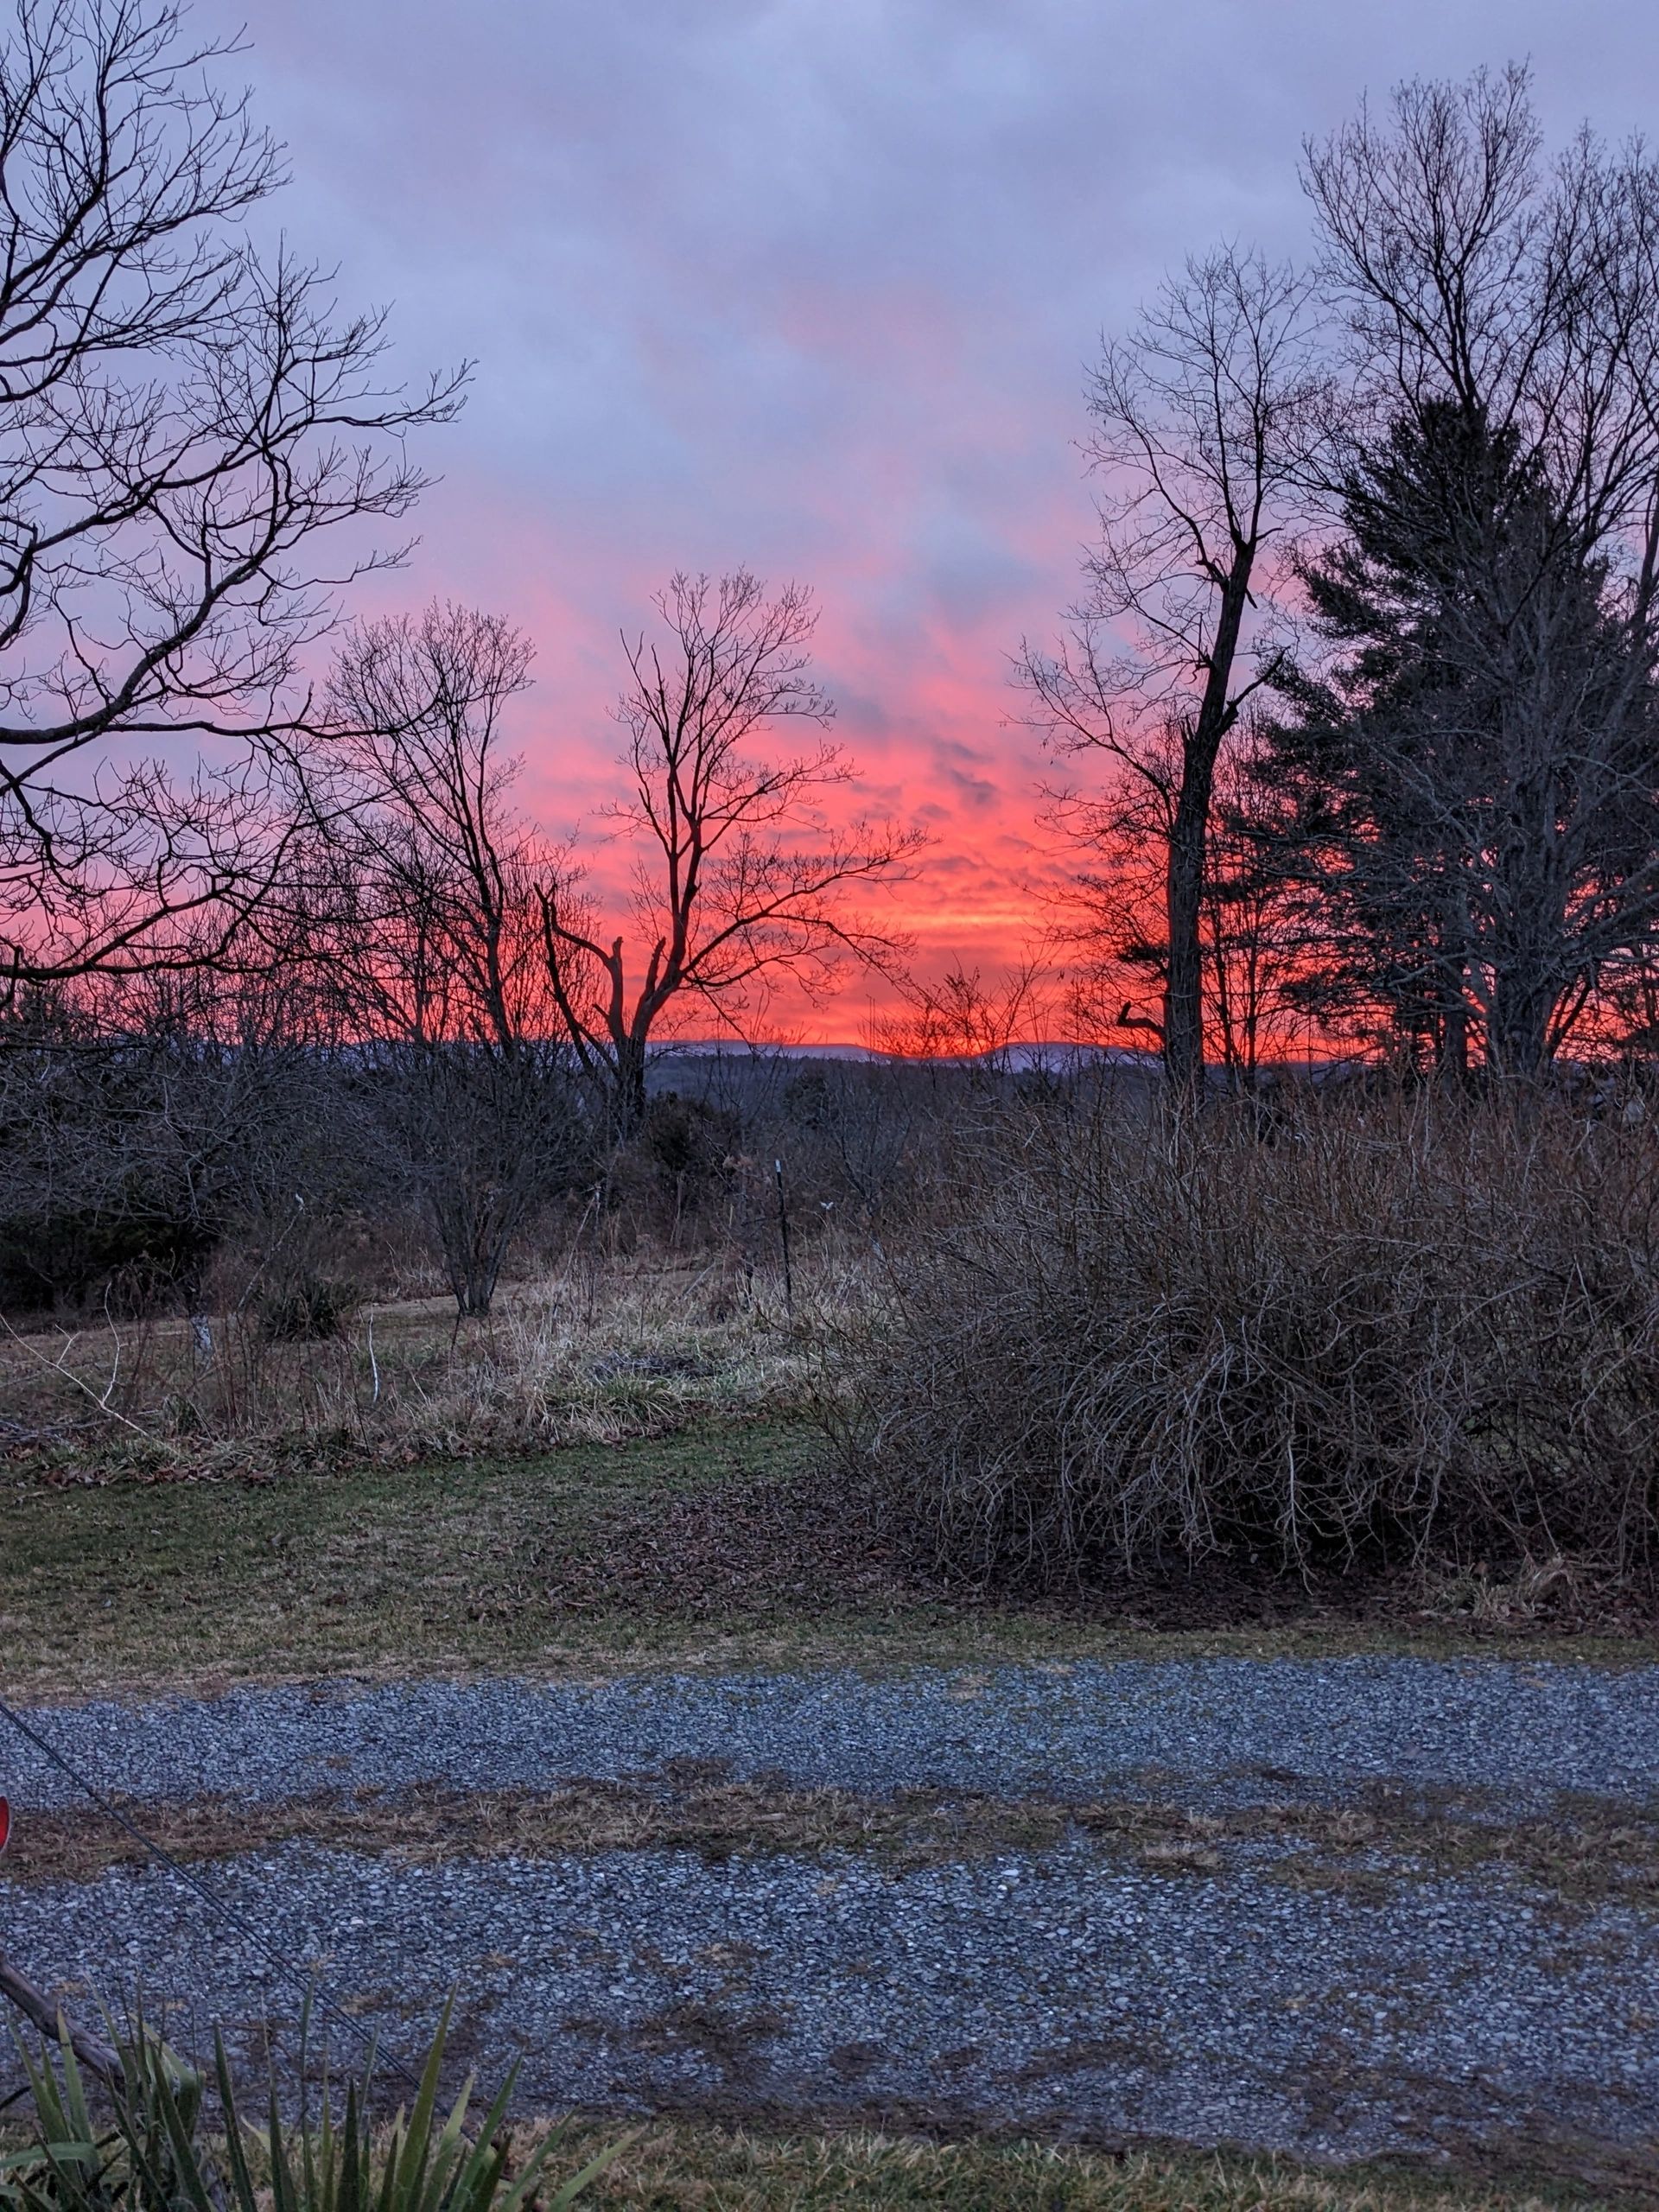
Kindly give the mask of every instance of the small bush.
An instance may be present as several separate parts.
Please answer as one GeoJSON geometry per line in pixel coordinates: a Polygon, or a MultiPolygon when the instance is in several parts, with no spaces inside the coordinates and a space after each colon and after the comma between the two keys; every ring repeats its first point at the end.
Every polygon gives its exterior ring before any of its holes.
{"type": "Polygon", "coordinates": [[[124,2078],[101,2118],[73,2056],[40,2063],[23,2051],[33,2109],[29,2143],[0,2158],[0,2212],[270,2212],[273,2204],[289,2212],[517,2212],[531,2203],[550,2212],[573,2204],[625,2145],[606,2149],[556,2188],[548,2169],[563,2131],[555,2128],[521,2156],[512,2156],[504,2123],[513,2084],[511,2076],[475,2125],[469,2126],[470,2078],[443,2119],[437,2103],[444,2044],[442,2027],[431,2045],[411,2108],[385,2127],[372,2120],[365,2083],[352,2079],[339,2098],[327,2083],[315,2120],[296,2083],[273,2082],[268,2122],[256,2130],[244,2123],[222,2044],[216,2049],[217,2110],[209,2131],[203,2081],[143,2026],[118,2053],[124,2078]],[[302,2117],[285,2126],[278,2113],[297,2105],[302,2117]]]}
{"type": "Polygon", "coordinates": [[[1310,1092],[1268,1121],[1241,1106],[1183,1120],[1156,1108],[1016,1111],[945,1163],[904,1236],[888,1239],[888,1294],[877,1319],[849,1339],[853,1451],[948,1561],[982,1573],[1014,1566],[1048,1574],[1222,1550],[1288,1567],[1441,1554],[1584,1554],[1625,1567],[1659,1546],[1659,1140],[1646,1120],[1577,1118],[1561,1101],[1506,1108],[1416,1100],[1323,1101],[1310,1092]]]}
{"type": "Polygon", "coordinates": [[[177,1286],[196,1279],[214,1254],[216,1234],[186,1217],[168,1218],[163,1211],[76,1211],[45,1206],[0,1215],[0,1311],[26,1314],[62,1307],[92,1306],[112,1299],[122,1310],[143,1309],[162,1303],[177,1286]]]}
{"type": "Polygon", "coordinates": [[[259,1306],[261,1332],[273,1344],[330,1340],[340,1336],[361,1303],[361,1294],[354,1284],[327,1277],[307,1275],[271,1294],[259,1306]]]}

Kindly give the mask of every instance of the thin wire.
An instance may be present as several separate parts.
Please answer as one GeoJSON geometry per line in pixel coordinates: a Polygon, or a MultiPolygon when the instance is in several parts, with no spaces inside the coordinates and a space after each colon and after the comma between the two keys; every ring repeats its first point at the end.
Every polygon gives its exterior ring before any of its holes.
{"type": "Polygon", "coordinates": [[[73,1762],[4,1700],[0,1698],[0,1714],[79,1789],[104,1815],[122,1829],[250,1943],[276,1971],[303,1987],[316,2008],[361,2041],[373,2058],[379,2058],[411,2087],[419,2089],[419,2076],[392,2051],[384,2051],[376,2036],[328,1996],[314,1974],[295,1965],[207,1884],[162,1845],[147,1834],[117,1803],[104,1796],[73,1762]]]}

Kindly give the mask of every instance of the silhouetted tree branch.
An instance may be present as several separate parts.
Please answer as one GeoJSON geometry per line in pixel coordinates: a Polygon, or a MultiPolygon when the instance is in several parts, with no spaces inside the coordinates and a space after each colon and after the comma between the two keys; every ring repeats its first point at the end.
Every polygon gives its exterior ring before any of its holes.
{"type": "Polygon", "coordinates": [[[312,787],[321,863],[315,874],[321,960],[359,1049],[404,1181],[412,1182],[462,1315],[486,1314],[510,1245],[536,1200],[560,1192],[586,1143],[541,952],[539,888],[545,861],[533,831],[510,804],[516,765],[503,753],[502,715],[530,683],[528,641],[499,618],[435,603],[419,618],[366,623],[350,633],[337,658],[328,696],[333,738],[312,787]]]}
{"type": "Polygon", "coordinates": [[[631,788],[609,812],[612,823],[636,845],[632,938],[601,932],[572,868],[549,877],[540,893],[544,961],[559,1014],[584,1068],[603,1090],[620,1134],[632,1131],[644,1112],[647,1047],[676,1001],[698,1000],[722,1026],[735,1027],[781,973],[821,987],[842,955],[880,966],[897,956],[900,941],[846,907],[849,890],[898,875],[924,842],[918,833],[861,824],[834,830],[818,806],[825,790],[848,784],[854,772],[841,748],[827,739],[783,758],[753,748],[780,724],[803,722],[826,729],[835,709],[810,672],[808,648],[817,619],[808,592],[791,584],[770,599],[758,579],[741,569],[718,581],[678,575],[655,602],[664,634],[624,642],[630,677],[615,712],[628,740],[623,759],[631,788]]]}
{"type": "Polygon", "coordinates": [[[1184,1090],[1201,1084],[1204,1067],[1203,917],[1208,882],[1206,856],[1217,760],[1247,702],[1273,675],[1284,640],[1262,588],[1264,558],[1298,515],[1298,473],[1315,423],[1318,391],[1305,280],[1255,256],[1225,248],[1187,264],[1143,311],[1131,337],[1109,345],[1089,396],[1096,426],[1088,452],[1103,479],[1100,545],[1088,563],[1089,588],[1058,655],[1025,647],[1020,670],[1039,725],[1060,751],[1101,751],[1151,793],[1166,861],[1162,1047],[1170,1082],[1184,1090]]]}
{"type": "Polygon", "coordinates": [[[337,315],[325,276],[286,253],[263,260],[240,226],[283,180],[276,147],[216,78],[232,48],[189,39],[180,8],[154,0],[19,0],[15,27],[0,48],[0,986],[205,957],[223,948],[275,881],[294,828],[295,764],[308,736],[302,655],[332,622],[337,586],[397,557],[357,527],[405,517],[424,480],[403,450],[406,432],[454,415],[465,370],[407,391],[385,380],[383,317],[337,315]]]}

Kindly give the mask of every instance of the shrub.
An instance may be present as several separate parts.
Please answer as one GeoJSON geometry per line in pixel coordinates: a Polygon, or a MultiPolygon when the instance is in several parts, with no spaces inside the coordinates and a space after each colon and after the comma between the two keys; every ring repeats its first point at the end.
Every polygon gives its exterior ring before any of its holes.
{"type": "Polygon", "coordinates": [[[67,2050],[55,2063],[23,2056],[34,2107],[30,2142],[0,2158],[0,2212],[517,2212],[531,2203],[551,2212],[572,2204],[625,2145],[604,2151],[560,2186],[552,2186],[547,2169],[563,2133],[556,2127],[522,2156],[511,2157],[504,2124],[513,2084],[511,2075],[476,2125],[467,2127],[470,2078],[442,2122],[436,2107],[445,2036],[442,2026],[430,2048],[411,2109],[383,2128],[371,2120],[363,2083],[352,2079],[339,2102],[326,2088],[315,2118],[303,2098],[296,2121],[281,2120],[282,2084],[273,2083],[269,2121],[255,2131],[243,2122],[222,2044],[216,2045],[217,2125],[206,2130],[202,2081],[143,2027],[119,2051],[124,2083],[111,2095],[109,2121],[99,2120],[73,2056],[67,2050]]]}
{"type": "Polygon", "coordinates": [[[328,1340],[340,1336],[362,1301],[357,1286],[328,1277],[308,1274],[275,1292],[261,1303],[259,1313],[262,1332],[273,1344],[328,1340]]]}
{"type": "Polygon", "coordinates": [[[1088,1562],[1227,1551],[1292,1567],[1471,1549],[1589,1554],[1623,1566],[1654,1550],[1659,1491],[1659,1141],[1645,1118],[1588,1120],[1557,1099],[1509,1107],[1408,1099],[1322,1099],[1311,1090],[1268,1117],[1245,1105],[1183,1118],[1159,1108],[1017,1109],[944,1163],[903,1237],[888,1239],[888,1291],[878,1318],[849,1343],[853,1408],[849,1444],[945,1560],[982,1573],[1009,1566],[1067,1573],[1088,1562]]]}

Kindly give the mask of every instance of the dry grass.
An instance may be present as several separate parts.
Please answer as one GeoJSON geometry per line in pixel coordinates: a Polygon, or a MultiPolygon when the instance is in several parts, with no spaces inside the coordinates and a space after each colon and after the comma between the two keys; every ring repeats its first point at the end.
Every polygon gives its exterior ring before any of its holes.
{"type": "Polygon", "coordinates": [[[720,1262],[596,1262],[542,1281],[506,1286],[489,1321],[456,1325],[453,1302],[432,1297],[360,1309],[337,1338],[272,1342],[249,1310],[207,1317],[208,1343],[181,1317],[0,1335],[0,1440],[14,1458],[91,1470],[132,1465],[165,1471],[246,1464],[250,1449],[276,1461],[302,1454],[397,1459],[555,1447],[667,1433],[693,1422],[778,1417],[805,1404],[821,1369],[823,1323],[847,1304],[848,1274],[823,1258],[804,1270],[793,1316],[785,1316],[779,1297],[720,1262]]]}
{"type": "MultiPolygon", "coordinates": [[[[1606,2145],[1516,2145],[1508,2157],[1431,2170],[1406,2161],[1314,2169],[1286,2157],[1230,2152],[1199,2152],[1135,2144],[1115,2146],[975,2134],[918,2115],[886,2126],[738,2126],[703,2119],[658,2117],[632,2129],[621,2152],[580,2201],[595,2212],[841,2212],[849,2206],[881,2212],[949,2206],[955,2212],[1590,2212],[1653,2202],[1651,2164],[1606,2145]]],[[[560,2118],[519,2122],[512,2132],[512,2158],[520,2158],[542,2133],[556,2128],[562,2171],[617,2144],[616,2120],[560,2118]]],[[[22,2146],[17,2132],[0,2129],[0,2152],[22,2146]]]]}
{"type": "MultiPolygon", "coordinates": [[[[1319,2171],[1285,2158],[992,2139],[942,2139],[898,2127],[765,2131],[659,2120],[648,2126],[583,2202],[607,2212],[830,2212],[830,2208],[950,2206],[953,2212],[1569,2212],[1623,2202],[1652,2202],[1652,2168],[1643,2161],[1560,2147],[1491,2177],[1382,2166],[1319,2171]]],[[[607,2139],[600,2123],[590,2134],[594,2145],[607,2139]]]]}
{"type": "MultiPolygon", "coordinates": [[[[730,1778],[718,1762],[672,1761],[660,1772],[615,1780],[580,1779],[550,1790],[462,1790],[432,1783],[398,1791],[324,1791],[270,1803],[219,1797],[128,1804],[124,1808],[147,1837],[181,1859],[223,1859],[296,1842],[417,1863],[506,1856],[536,1859],[649,1849],[691,1851],[710,1860],[766,1853],[874,1855],[896,1871],[1084,1843],[1116,1861],[1172,1877],[1225,1873],[1232,1847],[1273,1844],[1273,1856],[1250,1855],[1252,1869],[1301,1887],[1357,1889],[1382,1902],[1399,1882],[1503,1870],[1568,1904],[1659,1904],[1659,1821],[1620,1804],[1583,1797],[1550,1815],[1509,1820],[1478,1793],[1376,1784],[1340,1808],[1309,1803],[1242,1806],[1207,1814],[1129,1796],[1074,1803],[917,1788],[881,1795],[730,1778]]],[[[143,1842],[94,1808],[73,1808],[21,1817],[3,1872],[18,1882],[87,1882],[112,1866],[142,1866],[149,1857],[143,1842]]]]}
{"type": "MultiPolygon", "coordinates": [[[[953,1801],[921,1789],[876,1799],[839,1789],[804,1789],[695,1776],[681,1770],[677,1780],[580,1781],[548,1791],[464,1791],[431,1785],[394,1793],[326,1794],[264,1805],[215,1798],[125,1807],[151,1839],[181,1859],[222,1859],[297,1841],[426,1865],[448,1859],[511,1856],[533,1859],[646,1849],[690,1850],[712,1860],[761,1853],[867,1853],[903,1867],[1053,1844],[1066,1832],[1066,1816],[1059,1807],[976,1799],[953,1801]]],[[[99,1814],[78,1811],[29,1815],[7,1856],[5,1873],[18,1881],[86,1881],[113,1866],[142,1866],[148,1855],[140,1843],[99,1814]]]]}
{"type": "Polygon", "coordinates": [[[193,1465],[35,1460],[0,1477],[0,1689],[23,1699],[343,1675],[594,1675],[671,1663],[680,1667],[1057,1663],[1086,1656],[1293,1656],[1376,1649],[1536,1654],[1614,1666],[1652,1662],[1656,1648],[1645,1615],[1591,1587],[1577,1611],[1474,1618],[1462,1592],[1406,1579],[1396,1587],[1257,1583],[1186,1576],[1034,1597],[996,1596],[933,1576],[849,1499],[811,1427],[747,1421],[537,1454],[277,1453],[267,1440],[221,1447],[193,1465]]]}

